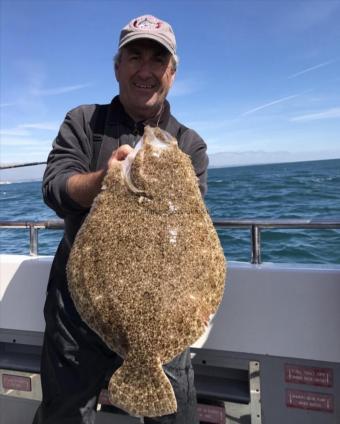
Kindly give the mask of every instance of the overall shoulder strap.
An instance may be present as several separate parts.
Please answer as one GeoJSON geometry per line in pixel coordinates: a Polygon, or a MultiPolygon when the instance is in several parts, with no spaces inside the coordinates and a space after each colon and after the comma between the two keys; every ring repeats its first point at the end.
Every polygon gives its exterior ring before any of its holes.
{"type": "Polygon", "coordinates": [[[95,171],[96,169],[98,159],[102,143],[105,130],[105,125],[107,116],[109,109],[109,105],[97,105],[95,111],[93,115],[93,124],[92,128],[93,132],[92,141],[93,152],[90,167],[91,171],[95,171]]]}

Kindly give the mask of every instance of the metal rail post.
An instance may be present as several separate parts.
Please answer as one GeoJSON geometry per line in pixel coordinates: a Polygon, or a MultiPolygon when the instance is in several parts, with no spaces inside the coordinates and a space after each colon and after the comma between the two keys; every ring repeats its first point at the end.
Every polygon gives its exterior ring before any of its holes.
{"type": "MultiPolygon", "coordinates": [[[[282,228],[287,229],[331,229],[335,230],[340,229],[340,219],[334,219],[307,220],[303,219],[280,219],[276,220],[266,219],[241,219],[239,220],[235,219],[215,218],[212,223],[218,228],[241,228],[250,229],[251,235],[251,264],[261,264],[261,230],[282,228]]],[[[64,222],[61,220],[51,220],[49,221],[0,221],[0,228],[8,229],[19,228],[29,228],[30,234],[30,255],[38,255],[38,229],[64,229],[64,222]]]]}
{"type": "Polygon", "coordinates": [[[254,264],[260,264],[261,262],[261,238],[260,227],[257,225],[252,225],[251,228],[251,244],[252,248],[251,253],[251,263],[254,264]]]}
{"type": "Polygon", "coordinates": [[[38,228],[35,227],[35,225],[30,223],[29,225],[30,239],[30,245],[29,254],[32,256],[37,256],[38,254],[38,228]]]}

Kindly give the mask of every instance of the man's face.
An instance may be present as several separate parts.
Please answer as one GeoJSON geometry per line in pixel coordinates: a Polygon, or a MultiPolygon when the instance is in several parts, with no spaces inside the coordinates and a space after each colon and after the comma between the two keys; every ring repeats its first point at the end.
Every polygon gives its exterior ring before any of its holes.
{"type": "Polygon", "coordinates": [[[158,113],[165,98],[174,81],[175,73],[171,59],[171,54],[160,44],[151,40],[144,39],[131,42],[122,48],[120,60],[115,67],[115,73],[120,89],[120,99],[124,107],[134,120],[144,120],[153,117],[158,113]]]}

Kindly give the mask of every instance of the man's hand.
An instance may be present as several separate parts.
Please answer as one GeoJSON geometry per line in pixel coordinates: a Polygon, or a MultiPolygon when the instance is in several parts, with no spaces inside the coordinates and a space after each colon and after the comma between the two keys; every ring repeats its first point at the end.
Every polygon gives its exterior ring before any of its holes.
{"type": "Polygon", "coordinates": [[[123,161],[132,150],[133,152],[133,148],[129,145],[126,144],[121,146],[113,152],[108,162],[108,170],[115,162],[119,161],[123,161]]]}
{"type": "Polygon", "coordinates": [[[126,157],[133,149],[130,145],[122,145],[113,152],[107,164],[107,168],[99,171],[83,174],[75,174],[70,177],[67,182],[67,190],[70,197],[81,206],[86,207],[90,207],[95,197],[100,191],[103,179],[108,169],[117,161],[123,161],[126,157]]]}

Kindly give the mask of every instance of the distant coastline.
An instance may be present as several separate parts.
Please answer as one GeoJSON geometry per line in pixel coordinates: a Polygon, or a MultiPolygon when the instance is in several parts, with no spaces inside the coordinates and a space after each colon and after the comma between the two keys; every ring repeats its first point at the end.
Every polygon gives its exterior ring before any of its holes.
{"type": "Polygon", "coordinates": [[[211,154],[209,154],[209,168],[221,168],[235,166],[247,166],[284,163],[289,163],[306,162],[324,160],[340,159],[340,150],[335,150],[332,151],[297,152],[293,153],[285,151],[277,152],[254,151],[240,152],[222,152],[211,154]]]}
{"type": "Polygon", "coordinates": [[[259,162],[240,164],[235,164],[225,165],[219,166],[209,165],[208,169],[212,169],[231,168],[245,167],[260,166],[264,166],[291,164],[313,162],[318,162],[333,161],[340,160],[340,155],[339,157],[326,159],[316,159],[304,160],[286,161],[264,162],[259,163],[259,162]]]}

